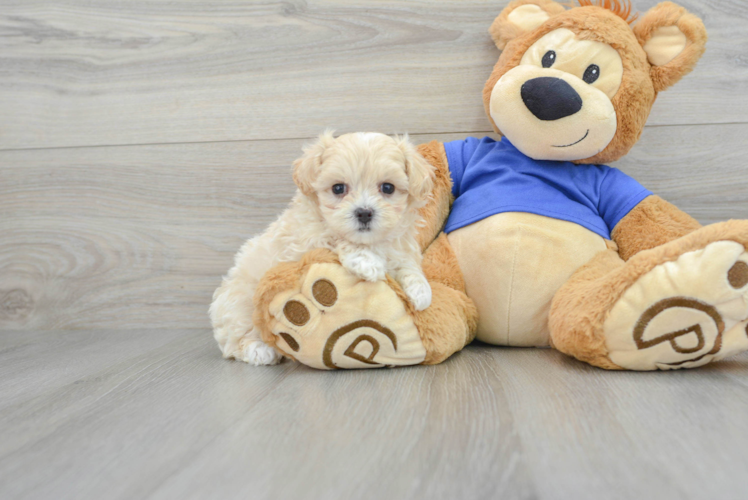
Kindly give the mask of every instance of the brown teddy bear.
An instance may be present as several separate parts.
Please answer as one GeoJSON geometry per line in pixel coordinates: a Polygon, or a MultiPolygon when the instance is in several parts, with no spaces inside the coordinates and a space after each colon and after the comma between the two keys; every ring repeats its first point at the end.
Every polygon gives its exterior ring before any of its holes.
{"type": "Polygon", "coordinates": [[[419,233],[424,255],[424,270],[433,290],[432,306],[416,313],[395,281],[363,282],[347,273],[329,250],[310,251],[300,262],[281,264],[265,275],[255,296],[255,325],[262,330],[263,340],[287,356],[318,369],[361,368],[440,362],[476,338],[495,345],[549,346],[601,368],[641,370],[693,368],[748,348],[748,221],[732,221],[701,227],[696,220],[653,194],[620,171],[603,165],[623,157],[639,138],[657,93],[670,87],[691,70],[705,50],[706,32],[701,20],[670,1],[655,6],[630,28],[630,6],[608,0],[601,6],[580,0],[581,6],[568,9],[551,0],[515,0],[506,7],[489,29],[501,55],[482,92],[486,113],[502,140],[479,139],[421,145],[418,150],[437,170],[432,198],[422,212],[426,223],[419,233]]]}

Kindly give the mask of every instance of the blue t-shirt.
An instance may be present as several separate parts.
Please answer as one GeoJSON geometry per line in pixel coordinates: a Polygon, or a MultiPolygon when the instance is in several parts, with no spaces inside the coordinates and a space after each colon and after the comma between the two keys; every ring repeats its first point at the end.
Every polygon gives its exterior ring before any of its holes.
{"type": "Polygon", "coordinates": [[[488,137],[479,140],[475,138],[444,143],[453,185],[455,200],[445,228],[447,233],[499,213],[508,212],[526,212],[576,223],[607,239],[618,222],[643,199],[652,194],[632,178],[615,168],[602,165],[579,165],[564,161],[533,160],[519,151],[505,138],[498,142],[488,137]]]}

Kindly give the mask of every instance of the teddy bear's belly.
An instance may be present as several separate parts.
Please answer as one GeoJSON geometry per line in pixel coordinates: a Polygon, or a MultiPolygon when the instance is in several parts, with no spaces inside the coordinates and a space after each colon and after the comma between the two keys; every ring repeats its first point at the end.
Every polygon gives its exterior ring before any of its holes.
{"type": "Polygon", "coordinates": [[[549,345],[548,315],[552,298],[561,285],[580,267],[589,261],[595,254],[606,249],[606,242],[602,237],[577,224],[528,213],[510,212],[497,214],[448,234],[449,241],[456,254],[465,278],[467,295],[475,302],[480,315],[477,335],[478,339],[491,344],[519,346],[545,346],[549,345]]]}

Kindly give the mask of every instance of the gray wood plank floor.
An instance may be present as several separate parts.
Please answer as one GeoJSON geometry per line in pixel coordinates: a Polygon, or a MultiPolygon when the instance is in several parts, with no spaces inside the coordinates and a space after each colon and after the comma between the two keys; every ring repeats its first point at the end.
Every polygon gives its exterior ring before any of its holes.
{"type": "MultiPolygon", "coordinates": [[[[475,344],[440,366],[354,372],[319,372],[291,363],[259,369],[221,359],[210,335],[206,311],[211,295],[241,242],[264,227],[286,204],[294,189],[289,170],[303,143],[327,127],[411,134],[416,143],[490,134],[479,93],[498,55],[486,29],[509,0],[261,0],[238,2],[226,0],[0,0],[0,498],[46,499],[155,498],[614,498],[748,498],[748,354],[685,373],[611,373],[592,368],[547,349],[502,349],[475,344]]],[[[710,35],[706,54],[693,73],[658,98],[640,143],[617,166],[705,223],[748,216],[748,98],[748,8],[745,0],[680,0],[704,20],[710,35]]],[[[635,0],[635,8],[643,12],[658,0],[635,0]]]]}
{"type": "MultiPolygon", "coordinates": [[[[432,133],[461,132],[487,129],[480,92],[499,54],[486,33],[490,23],[506,4],[506,0],[444,1],[300,0],[280,1],[183,0],[171,1],[70,0],[51,4],[46,0],[0,1],[0,69],[0,111],[14,120],[0,132],[0,148],[10,148],[273,139],[311,137],[330,124],[342,131],[365,130],[432,133]]],[[[748,86],[748,30],[748,11],[744,0],[680,0],[683,5],[705,19],[710,35],[708,55],[675,90],[662,93],[649,121],[649,125],[744,122],[748,112],[745,90],[748,86]]],[[[656,4],[657,0],[637,0],[636,8],[643,11],[656,4]]]]}
{"type": "Polygon", "coordinates": [[[475,344],[440,366],[324,373],[289,362],[261,369],[222,360],[206,330],[6,332],[0,340],[0,429],[0,498],[477,498],[742,499],[748,489],[748,424],[748,354],[694,371],[671,373],[620,373],[597,370],[548,349],[500,349],[475,344]]]}

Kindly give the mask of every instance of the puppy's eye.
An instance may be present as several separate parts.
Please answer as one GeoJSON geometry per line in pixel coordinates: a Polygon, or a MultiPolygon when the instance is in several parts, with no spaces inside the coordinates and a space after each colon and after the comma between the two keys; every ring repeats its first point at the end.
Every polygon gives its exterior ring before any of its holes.
{"type": "Polygon", "coordinates": [[[332,186],[332,193],[339,196],[340,195],[344,195],[347,191],[347,186],[344,184],[336,184],[332,186]]]}
{"type": "Polygon", "coordinates": [[[551,50],[549,50],[543,56],[541,61],[543,68],[548,68],[552,66],[555,62],[556,60],[556,55],[555,51],[551,50]]]}
{"type": "Polygon", "coordinates": [[[383,194],[388,194],[386,195],[393,194],[395,191],[395,187],[393,184],[389,183],[383,183],[380,187],[380,189],[383,194]]]}
{"type": "Polygon", "coordinates": [[[600,74],[600,69],[597,65],[593,64],[588,66],[585,71],[582,79],[587,83],[591,84],[599,78],[600,74]]]}

